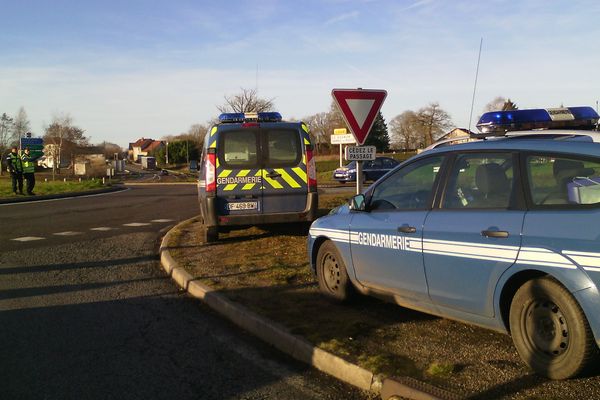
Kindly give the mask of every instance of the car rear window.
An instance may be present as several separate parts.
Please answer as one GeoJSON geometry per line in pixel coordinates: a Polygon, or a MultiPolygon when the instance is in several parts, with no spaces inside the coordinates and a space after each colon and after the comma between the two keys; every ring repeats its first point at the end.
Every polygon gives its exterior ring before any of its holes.
{"type": "Polygon", "coordinates": [[[600,161],[593,161],[576,158],[541,156],[528,156],[526,163],[529,182],[530,195],[533,203],[540,206],[567,205],[573,206],[595,204],[600,203],[600,161]]]}
{"type": "Polygon", "coordinates": [[[265,159],[265,164],[269,166],[278,165],[276,166],[297,165],[300,161],[302,156],[302,152],[299,133],[295,130],[287,129],[279,129],[275,130],[268,130],[266,133],[267,153],[265,159]]]}
{"type": "Polygon", "coordinates": [[[222,133],[221,136],[222,143],[220,147],[221,151],[220,158],[225,165],[231,167],[242,167],[249,168],[258,164],[258,150],[257,131],[253,130],[242,130],[238,131],[227,131],[222,133]]]}

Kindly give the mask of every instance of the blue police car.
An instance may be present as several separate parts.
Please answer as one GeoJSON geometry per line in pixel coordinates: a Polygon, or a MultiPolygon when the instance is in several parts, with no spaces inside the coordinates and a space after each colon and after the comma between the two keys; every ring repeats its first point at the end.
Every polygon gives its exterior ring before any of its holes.
{"type": "MultiPolygon", "coordinates": [[[[375,160],[365,161],[363,164],[362,172],[363,176],[363,182],[370,181],[375,181],[397,166],[399,162],[394,159],[389,157],[376,157],[375,160]]],[[[333,174],[333,179],[343,183],[354,181],[356,181],[356,161],[352,161],[345,166],[336,169],[333,174]]]]}
{"type": "Polygon", "coordinates": [[[309,260],[323,294],[343,302],[357,292],[387,298],[403,306],[509,333],[521,357],[536,372],[554,379],[565,379],[579,374],[598,360],[600,335],[600,134],[596,131],[599,115],[590,107],[567,108],[485,113],[477,124],[482,133],[480,140],[428,150],[403,163],[380,179],[366,191],[312,224],[308,240],[309,260]]]}

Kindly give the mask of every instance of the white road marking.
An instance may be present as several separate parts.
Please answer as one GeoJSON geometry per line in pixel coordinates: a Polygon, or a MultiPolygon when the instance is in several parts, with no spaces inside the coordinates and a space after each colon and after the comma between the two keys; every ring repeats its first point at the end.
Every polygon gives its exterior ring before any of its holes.
{"type": "Polygon", "coordinates": [[[135,227],[146,226],[150,225],[150,223],[141,223],[135,222],[133,223],[123,224],[123,226],[131,227],[135,227]]]}
{"type": "Polygon", "coordinates": [[[156,220],[152,220],[151,222],[156,223],[162,223],[174,221],[171,219],[154,219],[156,220]]]}
{"type": "Polygon", "coordinates": [[[26,242],[31,241],[42,240],[46,238],[41,237],[25,236],[27,237],[23,237],[11,239],[11,240],[15,241],[26,242]]]}
{"type": "Polygon", "coordinates": [[[82,234],[82,232],[70,231],[65,231],[63,232],[53,233],[53,235],[62,236],[71,236],[78,235],[82,234]]]}
{"type": "Polygon", "coordinates": [[[104,227],[93,227],[95,228],[90,228],[90,230],[95,231],[109,231],[118,228],[104,227]]]}

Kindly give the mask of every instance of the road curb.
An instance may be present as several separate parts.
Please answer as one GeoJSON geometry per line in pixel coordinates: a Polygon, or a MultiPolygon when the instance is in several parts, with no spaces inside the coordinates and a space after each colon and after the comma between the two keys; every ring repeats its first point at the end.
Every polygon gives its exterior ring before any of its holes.
{"type": "Polygon", "coordinates": [[[192,296],[200,300],[235,324],[296,359],[312,366],[321,371],[361,389],[381,394],[384,400],[388,400],[397,396],[408,399],[425,399],[429,400],[446,398],[436,396],[429,392],[420,390],[413,385],[400,384],[399,380],[392,378],[385,378],[385,390],[382,391],[383,382],[382,377],[315,346],[303,338],[292,334],[283,326],[258,314],[235,302],[230,300],[216,290],[199,282],[173,259],[169,251],[169,243],[174,231],[183,227],[195,221],[196,217],[181,222],[169,230],[162,239],[159,251],[161,263],[168,275],[192,296]]]}
{"type": "Polygon", "coordinates": [[[61,193],[59,194],[45,195],[27,196],[14,198],[0,199],[0,204],[9,204],[31,202],[46,200],[60,199],[67,198],[87,196],[115,192],[125,190],[127,189],[123,186],[113,186],[106,188],[98,189],[94,189],[86,191],[61,193]]]}

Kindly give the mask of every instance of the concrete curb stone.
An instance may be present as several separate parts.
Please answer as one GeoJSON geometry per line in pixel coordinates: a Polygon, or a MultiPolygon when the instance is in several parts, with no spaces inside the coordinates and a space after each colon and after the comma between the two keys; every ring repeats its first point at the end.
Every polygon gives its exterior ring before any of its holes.
{"type": "MultiPolygon", "coordinates": [[[[195,217],[181,222],[167,232],[163,238],[159,250],[161,263],[167,274],[192,296],[199,299],[235,324],[296,359],[306,363],[334,377],[357,387],[361,389],[384,395],[382,377],[315,346],[301,337],[292,334],[282,325],[261,316],[241,305],[228,299],[217,291],[208,286],[196,281],[194,277],[177,264],[170,254],[168,244],[174,231],[193,222],[195,217]]],[[[412,385],[398,384],[391,378],[386,378],[385,400],[397,396],[409,399],[438,399],[439,397],[419,390],[412,385]]]]}

